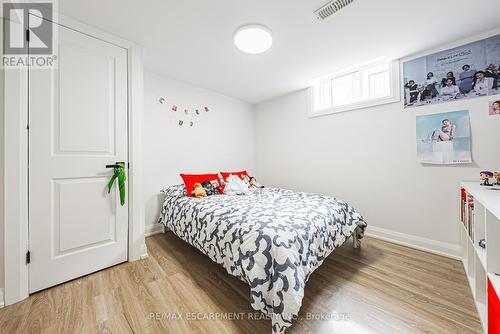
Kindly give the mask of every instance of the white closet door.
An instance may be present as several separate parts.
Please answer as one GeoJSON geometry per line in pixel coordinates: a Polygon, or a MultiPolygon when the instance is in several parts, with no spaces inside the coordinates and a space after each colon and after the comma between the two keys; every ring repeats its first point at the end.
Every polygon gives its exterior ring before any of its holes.
{"type": "Polygon", "coordinates": [[[30,267],[30,293],[127,261],[128,207],[120,205],[117,183],[111,194],[107,194],[107,183],[112,174],[112,169],[106,169],[106,165],[120,161],[127,162],[127,54],[125,49],[79,32],[59,26],[59,70],[30,69],[29,74],[29,108],[30,112],[29,149],[29,215],[31,262],[30,267]]]}

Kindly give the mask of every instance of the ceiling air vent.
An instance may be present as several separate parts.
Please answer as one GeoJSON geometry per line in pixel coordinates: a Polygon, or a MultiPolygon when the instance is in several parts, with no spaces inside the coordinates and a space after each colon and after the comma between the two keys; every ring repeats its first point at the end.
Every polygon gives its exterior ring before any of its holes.
{"type": "Polygon", "coordinates": [[[338,11],[352,3],[355,0],[334,0],[325,5],[314,12],[318,20],[322,21],[324,20],[338,11]]]}

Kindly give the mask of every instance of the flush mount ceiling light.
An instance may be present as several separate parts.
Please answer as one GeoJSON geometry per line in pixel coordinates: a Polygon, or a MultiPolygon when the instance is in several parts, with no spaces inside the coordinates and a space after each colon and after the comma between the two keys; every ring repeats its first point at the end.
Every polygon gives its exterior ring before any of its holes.
{"type": "Polygon", "coordinates": [[[268,50],[272,45],[273,41],[271,31],[267,27],[260,25],[253,24],[243,26],[236,30],[234,34],[234,42],[237,48],[242,51],[249,54],[259,54],[264,52],[268,50]]]}

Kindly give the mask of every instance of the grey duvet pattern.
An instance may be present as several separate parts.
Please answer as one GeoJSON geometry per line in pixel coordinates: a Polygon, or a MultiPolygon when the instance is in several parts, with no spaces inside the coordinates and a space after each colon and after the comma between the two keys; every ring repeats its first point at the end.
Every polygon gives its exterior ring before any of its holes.
{"type": "Polygon", "coordinates": [[[226,269],[228,273],[241,279],[251,286],[250,298],[252,307],[261,311],[272,319],[272,333],[283,333],[292,323],[297,316],[302,303],[305,284],[312,273],[334,249],[342,245],[354,233],[358,233],[358,238],[362,238],[366,224],[361,215],[345,202],[328,196],[273,188],[257,189],[247,195],[239,196],[211,196],[199,199],[187,197],[184,186],[171,186],[163,191],[166,195],[159,221],[179,237],[195,247],[226,269]]]}

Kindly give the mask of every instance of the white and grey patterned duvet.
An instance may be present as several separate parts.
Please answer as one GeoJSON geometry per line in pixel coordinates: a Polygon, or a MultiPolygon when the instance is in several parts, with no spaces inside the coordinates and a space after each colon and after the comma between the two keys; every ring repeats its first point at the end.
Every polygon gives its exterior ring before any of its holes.
{"type": "Polygon", "coordinates": [[[234,275],[251,286],[250,296],[252,308],[261,311],[272,319],[273,333],[283,333],[292,323],[297,316],[302,303],[305,284],[313,271],[320,266],[327,256],[355,233],[361,239],[366,225],[361,215],[346,203],[333,197],[273,188],[266,188],[253,191],[248,195],[236,196],[217,195],[199,199],[186,196],[184,186],[171,186],[163,192],[166,196],[159,221],[179,237],[195,247],[225,268],[229,274],[234,275]]]}

